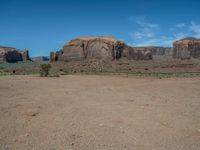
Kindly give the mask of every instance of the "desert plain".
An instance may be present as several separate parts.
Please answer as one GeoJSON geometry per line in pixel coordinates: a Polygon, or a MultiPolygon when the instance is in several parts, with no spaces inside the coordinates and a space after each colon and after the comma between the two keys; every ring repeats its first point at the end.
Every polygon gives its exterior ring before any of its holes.
{"type": "Polygon", "coordinates": [[[141,78],[137,77],[85,75],[72,75],[62,76],[58,78],[45,78],[31,75],[4,76],[0,77],[0,149],[3,150],[106,150],[200,150],[200,77],[186,78],[169,78],[159,79],[151,77],[145,77],[141,78]]]}

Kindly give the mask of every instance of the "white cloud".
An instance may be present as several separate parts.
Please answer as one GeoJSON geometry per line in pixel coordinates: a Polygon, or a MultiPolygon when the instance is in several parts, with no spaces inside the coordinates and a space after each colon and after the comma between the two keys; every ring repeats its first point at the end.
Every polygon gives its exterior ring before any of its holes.
{"type": "Polygon", "coordinates": [[[189,36],[189,33],[183,32],[175,32],[177,33],[173,33],[173,38],[174,36],[175,40],[181,39],[189,36]]]}
{"type": "Polygon", "coordinates": [[[138,26],[138,31],[131,33],[128,34],[134,39],[150,38],[154,37],[158,32],[159,32],[160,28],[159,24],[157,24],[151,23],[146,21],[145,17],[133,18],[133,17],[128,20],[132,20],[130,21],[133,22],[138,26]]]}
{"type": "Polygon", "coordinates": [[[161,45],[159,46],[172,46],[173,42],[177,39],[176,38],[168,36],[162,36],[159,38],[160,40],[161,45]]]}
{"type": "Polygon", "coordinates": [[[145,21],[145,19],[136,19],[135,22],[139,25],[146,28],[157,28],[160,26],[157,24],[150,23],[145,21]]]}
{"type": "Polygon", "coordinates": [[[142,47],[143,46],[154,46],[158,44],[159,42],[159,40],[157,39],[149,39],[147,40],[146,40],[135,45],[136,46],[142,47]]]}
{"type": "Polygon", "coordinates": [[[128,45],[137,46],[172,46],[173,42],[180,39],[187,37],[193,37],[200,38],[200,24],[199,24],[195,22],[188,23],[184,23],[174,24],[175,25],[167,29],[167,31],[162,32],[161,30],[161,26],[158,24],[153,23],[149,22],[146,21],[145,17],[141,17],[143,18],[131,18],[130,20],[135,23],[138,27],[136,31],[134,32],[129,33],[129,35],[133,41],[128,45]]]}
{"type": "Polygon", "coordinates": [[[174,37],[160,36],[160,37],[148,39],[141,41],[137,43],[132,43],[132,46],[142,46],[140,47],[145,46],[165,46],[167,47],[172,46],[172,45],[175,40],[175,39],[174,37]]]}
{"type": "Polygon", "coordinates": [[[191,24],[189,28],[190,28],[190,29],[194,34],[194,36],[199,38],[200,36],[200,24],[194,23],[196,22],[191,22],[191,24]]]}
{"type": "Polygon", "coordinates": [[[175,28],[172,27],[168,29],[171,31],[175,31],[175,28]]]}
{"type": "Polygon", "coordinates": [[[182,28],[186,26],[185,23],[180,23],[176,25],[176,27],[181,28],[182,28]]]}
{"type": "Polygon", "coordinates": [[[154,36],[154,34],[153,33],[139,32],[135,32],[133,33],[129,33],[130,36],[134,39],[141,39],[146,37],[149,38],[154,36]]]}

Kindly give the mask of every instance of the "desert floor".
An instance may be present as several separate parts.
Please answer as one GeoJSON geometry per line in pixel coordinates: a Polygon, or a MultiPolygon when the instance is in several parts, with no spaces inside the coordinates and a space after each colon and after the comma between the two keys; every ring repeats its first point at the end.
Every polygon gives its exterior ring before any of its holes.
{"type": "Polygon", "coordinates": [[[0,149],[3,150],[127,150],[200,150],[200,78],[176,78],[164,79],[108,76],[70,75],[57,78],[45,78],[30,76],[8,76],[0,77],[0,149]]]}

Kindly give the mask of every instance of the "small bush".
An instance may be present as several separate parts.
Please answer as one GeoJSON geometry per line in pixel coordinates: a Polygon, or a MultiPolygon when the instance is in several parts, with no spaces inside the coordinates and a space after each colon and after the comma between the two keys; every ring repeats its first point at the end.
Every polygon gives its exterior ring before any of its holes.
{"type": "Polygon", "coordinates": [[[42,77],[46,77],[50,74],[49,73],[51,66],[50,64],[41,64],[40,67],[40,76],[42,77]]]}

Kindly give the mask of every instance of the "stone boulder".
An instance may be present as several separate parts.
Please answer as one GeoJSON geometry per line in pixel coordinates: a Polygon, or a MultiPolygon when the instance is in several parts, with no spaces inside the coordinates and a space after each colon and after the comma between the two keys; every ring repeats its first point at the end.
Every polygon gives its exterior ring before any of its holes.
{"type": "Polygon", "coordinates": [[[174,42],[173,45],[173,58],[183,59],[198,58],[200,57],[200,39],[192,38],[185,38],[174,42]]]}
{"type": "Polygon", "coordinates": [[[0,46],[0,63],[6,63],[4,62],[10,63],[14,63],[20,61],[25,61],[30,60],[28,52],[28,50],[18,50],[14,48],[10,47],[0,46]]]}
{"type": "Polygon", "coordinates": [[[140,60],[147,59],[151,59],[153,58],[148,56],[153,54],[149,51],[143,50],[138,49],[138,51],[131,47],[126,45],[124,42],[120,41],[113,37],[107,36],[91,36],[89,37],[82,37],[72,40],[64,45],[63,49],[54,53],[55,52],[50,52],[50,58],[51,62],[60,61],[78,61],[90,59],[112,60],[125,59],[135,59],[140,60]],[[135,55],[137,56],[132,56],[135,55]]]}

